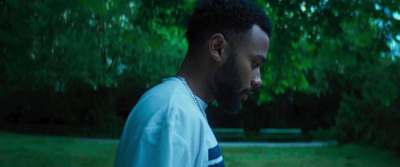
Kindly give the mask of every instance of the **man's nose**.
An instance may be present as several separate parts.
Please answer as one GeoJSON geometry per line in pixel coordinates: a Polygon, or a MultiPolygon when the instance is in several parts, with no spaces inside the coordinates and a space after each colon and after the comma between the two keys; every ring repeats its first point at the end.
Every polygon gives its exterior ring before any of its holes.
{"type": "Polygon", "coordinates": [[[252,77],[251,86],[254,87],[260,87],[262,85],[262,81],[260,75],[260,73],[257,69],[257,71],[253,78],[252,77]]]}

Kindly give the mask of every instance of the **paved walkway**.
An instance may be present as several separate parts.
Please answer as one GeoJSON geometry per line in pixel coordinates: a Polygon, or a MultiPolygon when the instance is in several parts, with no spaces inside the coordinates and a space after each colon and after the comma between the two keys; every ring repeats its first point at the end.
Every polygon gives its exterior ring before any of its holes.
{"type": "Polygon", "coordinates": [[[315,141],[311,142],[219,142],[219,145],[223,147],[315,147],[330,146],[334,146],[338,145],[338,142],[336,141],[315,141]]]}

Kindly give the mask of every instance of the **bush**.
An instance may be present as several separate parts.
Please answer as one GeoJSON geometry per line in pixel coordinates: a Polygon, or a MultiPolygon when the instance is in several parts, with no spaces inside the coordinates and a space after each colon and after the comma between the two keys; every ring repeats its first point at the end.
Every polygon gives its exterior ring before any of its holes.
{"type": "Polygon", "coordinates": [[[400,85],[399,73],[393,71],[399,68],[399,64],[393,64],[380,71],[367,71],[368,76],[364,78],[363,82],[359,87],[358,93],[354,93],[358,90],[347,93],[343,93],[342,100],[336,119],[336,123],[333,129],[334,135],[341,144],[352,141],[368,144],[373,144],[393,150],[400,154],[400,112],[400,99],[398,96],[400,92],[396,85],[400,85]]]}

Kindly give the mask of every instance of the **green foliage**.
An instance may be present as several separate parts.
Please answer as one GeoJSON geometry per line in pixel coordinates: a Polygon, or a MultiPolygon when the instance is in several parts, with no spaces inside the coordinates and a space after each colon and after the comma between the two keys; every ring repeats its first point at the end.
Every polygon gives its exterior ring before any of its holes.
{"type": "MultiPolygon", "coordinates": [[[[327,128],[334,126],[335,135],[343,142],[351,141],[385,143],[386,147],[398,150],[399,140],[396,129],[392,124],[400,119],[394,111],[398,111],[397,105],[399,98],[398,75],[393,71],[398,68],[398,57],[393,55],[399,52],[395,48],[387,46],[399,35],[399,20],[393,17],[393,13],[399,10],[400,3],[393,1],[308,1],[284,0],[280,1],[257,1],[268,13],[274,26],[274,35],[271,39],[270,49],[267,62],[262,71],[263,87],[259,94],[256,110],[265,112],[261,114],[247,111],[243,113],[249,122],[268,121],[260,127],[271,126],[285,127],[284,125],[299,126],[305,131],[316,129],[321,126],[327,128]],[[260,119],[271,116],[277,118],[267,119],[260,119]],[[294,115],[298,119],[291,119],[294,115]],[[283,124],[278,123],[287,121],[283,124]]],[[[249,105],[250,111],[256,108],[249,105]]]]}
{"type": "Polygon", "coordinates": [[[376,69],[372,68],[365,72],[369,75],[362,75],[366,77],[357,89],[353,89],[353,92],[349,94],[343,94],[343,99],[339,109],[339,111],[334,129],[336,134],[341,142],[358,141],[365,143],[375,143],[379,145],[393,149],[400,153],[400,135],[394,135],[400,133],[400,127],[397,122],[400,120],[399,109],[399,105],[400,100],[399,96],[400,90],[396,85],[400,85],[400,75],[394,70],[399,70],[400,66],[399,62],[389,62],[392,60],[386,60],[390,63],[382,68],[376,69]]]}
{"type": "Polygon", "coordinates": [[[330,81],[326,80],[329,75],[324,71],[328,70],[332,72],[348,75],[344,70],[348,67],[352,67],[358,64],[369,65],[374,65],[378,60],[382,52],[388,52],[386,44],[390,38],[389,37],[391,31],[397,31],[390,22],[399,22],[392,18],[390,12],[394,11],[391,6],[400,6],[394,2],[376,2],[370,1],[366,2],[356,1],[315,1],[311,2],[299,1],[273,1],[269,2],[257,1],[262,6],[264,6],[271,19],[274,26],[274,35],[271,40],[268,62],[262,72],[263,78],[263,86],[265,90],[260,94],[260,98],[258,104],[272,100],[273,93],[278,94],[285,93],[286,88],[295,90],[308,91],[319,94],[325,93],[331,89],[329,85],[330,81]],[[375,6],[379,4],[384,9],[375,11],[375,6]],[[306,76],[310,72],[314,73],[312,78],[306,76]]]}
{"type": "Polygon", "coordinates": [[[104,122],[121,125],[121,121],[119,108],[124,108],[124,112],[129,112],[132,106],[133,101],[127,101],[123,105],[119,101],[124,98],[138,99],[141,95],[133,93],[134,97],[128,95],[124,92],[134,86],[133,92],[140,92],[161,81],[161,78],[175,74],[186,52],[187,44],[183,36],[184,30],[182,21],[193,6],[195,2],[163,3],[163,7],[158,1],[130,1],[126,0],[110,1],[82,0],[65,1],[54,0],[50,1],[0,1],[1,12],[0,51],[1,51],[0,76],[1,82],[0,93],[4,110],[0,119],[13,122],[28,123],[35,123],[100,126],[104,126],[104,122]],[[18,100],[22,103],[15,102],[21,95],[23,100],[18,100]]]}
{"type": "Polygon", "coordinates": [[[325,129],[318,128],[318,130],[309,131],[309,133],[303,138],[309,139],[307,140],[320,141],[331,141],[336,138],[333,135],[332,130],[323,130],[325,129]]]}

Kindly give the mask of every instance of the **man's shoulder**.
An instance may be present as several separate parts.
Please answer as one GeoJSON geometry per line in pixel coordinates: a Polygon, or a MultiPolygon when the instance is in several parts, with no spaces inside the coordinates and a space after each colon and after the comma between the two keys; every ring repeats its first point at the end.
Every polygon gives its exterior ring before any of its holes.
{"type": "Polygon", "coordinates": [[[182,82],[181,80],[175,77],[171,77],[169,78],[163,79],[162,83],[156,85],[144,93],[135,107],[143,107],[147,110],[159,110],[182,109],[187,109],[191,107],[190,103],[192,99],[190,95],[189,91],[182,82]]]}
{"type": "Polygon", "coordinates": [[[156,85],[144,93],[142,97],[141,96],[141,100],[144,100],[150,97],[151,99],[149,100],[165,100],[172,99],[176,96],[182,96],[185,92],[185,88],[179,79],[175,77],[169,77],[171,78],[166,78],[160,83],[156,85]]]}
{"type": "Polygon", "coordinates": [[[148,90],[140,99],[133,109],[128,119],[129,120],[138,124],[145,126],[160,125],[165,123],[162,122],[167,122],[175,120],[178,118],[182,121],[187,121],[201,117],[200,113],[201,112],[197,113],[199,107],[195,105],[189,91],[182,82],[182,81],[177,78],[167,78],[161,83],[148,90]]]}

